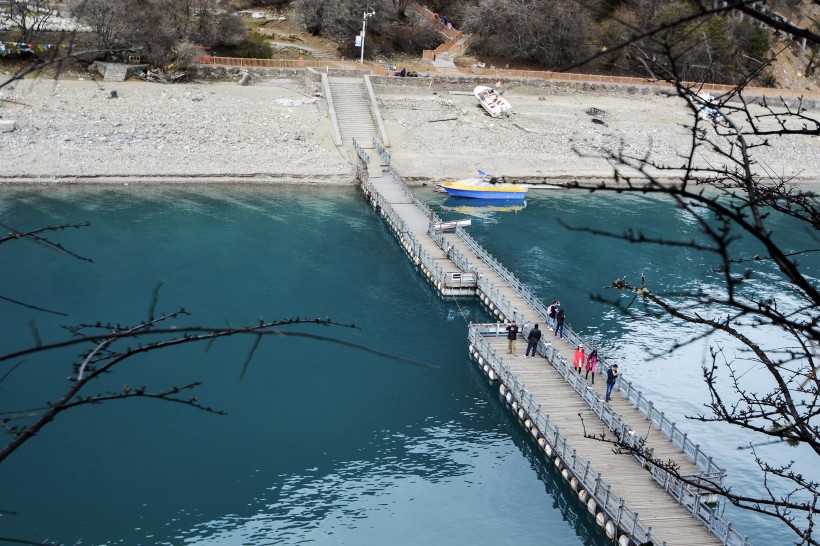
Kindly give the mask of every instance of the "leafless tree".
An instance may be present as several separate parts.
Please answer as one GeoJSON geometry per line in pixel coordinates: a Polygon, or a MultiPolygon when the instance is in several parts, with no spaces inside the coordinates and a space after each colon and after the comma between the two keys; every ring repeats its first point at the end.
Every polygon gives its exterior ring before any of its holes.
{"type": "Polygon", "coordinates": [[[515,0],[511,2],[499,0],[484,0],[475,4],[465,6],[461,13],[464,31],[478,34],[477,50],[482,54],[539,63],[549,67],[563,66],[590,55],[594,44],[582,37],[594,26],[586,11],[579,11],[571,4],[546,4],[540,0],[515,0]]]}
{"type": "Polygon", "coordinates": [[[235,45],[245,37],[247,32],[242,22],[236,15],[222,11],[217,0],[72,0],[72,12],[77,19],[94,29],[97,39],[97,49],[104,51],[127,48],[142,49],[151,61],[162,63],[172,59],[174,50],[184,43],[193,43],[199,45],[235,45]]]}
{"type": "Polygon", "coordinates": [[[57,13],[57,8],[48,0],[8,0],[9,7],[8,18],[17,29],[19,33],[19,41],[24,42],[30,42],[37,34],[41,33],[47,24],[57,13]]]}
{"type": "MultiPolygon", "coordinates": [[[[697,223],[701,236],[695,240],[653,235],[637,230],[619,233],[579,226],[569,228],[640,245],[657,245],[710,254],[716,261],[721,281],[718,289],[680,288],[673,294],[656,287],[661,281],[650,277],[634,282],[621,274],[607,287],[621,292],[618,298],[597,297],[621,309],[628,316],[659,316],[700,327],[703,333],[668,348],[669,352],[713,333],[711,357],[701,368],[710,399],[702,413],[689,417],[698,421],[727,423],[751,432],[763,442],[775,441],[804,446],[820,458],[820,382],[817,357],[820,340],[820,287],[817,273],[807,261],[820,250],[820,203],[816,194],[755,160],[755,152],[777,138],[793,141],[820,136],[820,118],[808,112],[802,99],[774,101],[747,96],[746,85],[755,77],[754,70],[729,93],[713,98],[684,80],[675,48],[656,33],[651,38],[663,55],[643,58],[650,77],[668,82],[691,109],[690,145],[676,165],[656,161],[650,153],[630,154],[621,149],[611,150],[607,158],[616,166],[615,179],[601,184],[574,183],[569,186],[597,192],[626,192],[667,197],[697,223]],[[803,237],[800,247],[787,246],[777,227],[785,216],[803,237]],[[767,385],[763,390],[751,384],[745,373],[753,368],[766,371],[767,385]],[[760,294],[756,285],[775,276],[779,296],[760,294]],[[739,241],[751,242],[758,249],[749,255],[739,241]],[[777,332],[778,343],[770,342],[772,332],[777,332]]],[[[798,544],[819,544],[813,534],[820,484],[802,475],[791,463],[754,456],[763,476],[763,494],[739,493],[717,483],[692,484],[723,496],[738,506],[777,518],[793,531],[798,544]]],[[[642,458],[684,480],[673,463],[650,459],[642,448],[617,439],[617,448],[642,458]]]]}
{"type": "Polygon", "coordinates": [[[128,28],[128,22],[124,12],[124,7],[122,3],[103,0],[75,0],[70,4],[73,16],[88,25],[96,33],[98,49],[105,50],[128,45],[124,41],[128,28]]]}

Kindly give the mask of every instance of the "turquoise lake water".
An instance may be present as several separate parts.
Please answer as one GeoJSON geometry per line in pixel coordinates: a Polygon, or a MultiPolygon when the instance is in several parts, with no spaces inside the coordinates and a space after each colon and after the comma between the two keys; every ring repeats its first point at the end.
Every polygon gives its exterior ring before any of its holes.
{"type": "MultiPolygon", "coordinates": [[[[298,316],[325,317],[359,326],[355,329],[296,326],[291,329],[335,337],[436,366],[418,367],[340,345],[286,337],[264,338],[243,380],[239,371],[254,341],[248,338],[168,350],[124,364],[87,394],[144,385],[158,389],[203,380],[195,395],[204,403],[229,413],[222,417],[182,406],[143,400],[120,401],[66,412],[0,466],[1,509],[0,536],[85,544],[500,544],[606,545],[606,539],[498,399],[497,392],[467,359],[466,322],[490,320],[475,300],[442,300],[412,267],[386,226],[355,189],[276,188],[98,190],[62,188],[45,191],[0,190],[0,219],[16,229],[89,221],[91,226],[47,236],[95,262],[80,261],[45,245],[22,240],[1,245],[0,295],[66,313],[66,318],[0,302],[3,353],[34,344],[34,331],[46,342],[69,337],[61,326],[102,321],[131,324],[146,318],[154,288],[161,282],[158,311],[189,310],[177,323],[219,326],[298,316]]],[[[573,328],[597,340],[641,388],[681,422],[706,400],[699,367],[707,345],[692,344],[679,354],[651,360],[648,355],[681,335],[681,330],[649,320],[627,321],[608,306],[589,299],[615,277],[638,278],[642,272],[665,288],[714,284],[706,258],[658,248],[636,247],[564,229],[556,220],[621,230],[635,224],[660,233],[694,234],[693,221],[666,203],[632,197],[548,192],[532,195],[522,210],[465,209],[424,188],[419,194],[447,218],[473,217],[470,233],[544,300],[560,297],[573,328]]],[[[77,348],[30,358],[0,382],[0,411],[41,406],[67,389],[77,348]]],[[[750,438],[732,428],[682,423],[729,472],[730,483],[751,491],[759,481],[748,451],[736,449],[750,438]]],[[[771,521],[727,509],[727,514],[757,545],[786,543],[790,536],[771,521]]],[[[780,446],[765,446],[762,454],[811,462],[807,454],[780,446]]],[[[799,245],[809,235],[786,230],[789,244],[799,245]]],[[[777,290],[773,280],[762,278],[758,290],[777,290]]]]}

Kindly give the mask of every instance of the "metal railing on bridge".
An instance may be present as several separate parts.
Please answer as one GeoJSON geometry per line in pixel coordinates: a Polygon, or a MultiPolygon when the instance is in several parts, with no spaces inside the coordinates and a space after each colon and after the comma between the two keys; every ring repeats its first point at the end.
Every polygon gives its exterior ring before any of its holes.
{"type": "MultiPolygon", "coordinates": [[[[629,381],[620,376],[617,386],[624,396],[701,470],[700,474],[689,476],[692,480],[702,480],[708,483],[722,483],[725,476],[725,470],[721,468],[695,444],[670,420],[661,412],[629,381]]],[[[703,508],[700,493],[662,469],[651,464],[653,478],[726,544],[731,546],[748,545],[748,540],[735,531],[712,510],[703,508]]],[[[542,342],[539,350],[573,387],[580,396],[610,429],[618,432],[619,437],[635,446],[640,445],[641,437],[592,390],[574,373],[570,374],[571,367],[558,350],[542,342]]],[[[372,186],[367,178],[362,184],[365,192],[388,223],[399,236],[399,241],[407,253],[435,283],[446,283],[447,273],[423,247],[395,210],[372,186]]],[[[429,219],[428,235],[463,272],[475,272],[476,268],[470,259],[449,244],[434,224],[441,224],[441,219],[423,202],[390,165],[389,154],[374,140],[375,148],[388,165],[388,172],[397,182],[405,194],[429,219]]],[[[541,301],[518,279],[459,226],[455,232],[475,254],[507,283],[534,309],[544,318],[548,312],[541,301]]],[[[637,520],[637,514],[632,514],[633,520],[621,501],[610,498],[609,489],[601,487],[598,479],[591,491],[604,496],[597,498],[615,521],[626,522],[626,526],[639,536],[649,537],[652,529],[643,528],[637,520]]],[[[477,279],[477,286],[505,317],[514,319],[524,325],[523,334],[527,333],[529,325],[523,313],[513,307],[511,303],[491,281],[479,275],[477,279]]],[[[548,416],[541,414],[541,408],[530,407],[527,411],[534,416],[542,415],[537,420],[545,437],[551,434],[557,451],[566,457],[569,453],[566,442],[560,439],[557,428],[550,433],[548,416]]],[[[489,345],[489,350],[497,361],[494,369],[500,377],[507,377],[507,384],[517,385],[522,394],[520,402],[522,406],[526,400],[526,388],[512,376],[489,345]]],[[[572,451],[572,472],[580,472],[584,482],[590,486],[588,461],[581,465],[572,451]]],[[[571,345],[587,342],[567,324],[564,333],[571,345]]],[[[485,325],[486,334],[501,335],[502,324],[485,325]]],[[[357,154],[367,164],[368,158],[366,152],[354,141],[357,154]]],[[[479,341],[471,326],[471,341],[477,346],[479,341]]],[[[600,364],[604,371],[609,365],[602,357],[600,364]]],[[[529,404],[534,404],[530,395],[529,404]]]]}
{"type": "MultiPolygon", "coordinates": [[[[529,329],[528,321],[539,322],[547,317],[547,309],[543,304],[513,273],[508,270],[461,227],[456,227],[456,233],[478,257],[515,290],[517,294],[539,313],[540,317],[528,317],[513,305],[487,277],[478,274],[476,280],[478,288],[506,318],[521,323],[525,336],[529,329]]],[[[620,376],[615,387],[650,421],[701,470],[700,476],[706,479],[713,479],[718,483],[722,484],[725,478],[726,471],[715,463],[712,457],[705,454],[699,444],[694,443],[675,423],[654,407],[653,403],[630,381],[620,376]]],[[[455,248],[447,248],[447,243],[442,234],[432,227],[432,223],[440,223],[441,219],[415,193],[391,166],[387,169],[398,182],[409,199],[426,214],[431,224],[428,233],[438,246],[444,250],[452,261],[463,271],[476,272],[475,264],[455,248]]],[[[564,336],[572,347],[581,344],[593,346],[567,324],[564,327],[564,336]]],[[[604,373],[611,366],[602,355],[599,360],[599,365],[604,373]]]]}
{"type": "MultiPolygon", "coordinates": [[[[485,277],[479,278],[479,289],[496,302],[505,315],[526,327],[528,321],[540,322],[548,316],[546,307],[528,288],[470,236],[464,229],[459,227],[455,231],[463,241],[495,272],[501,277],[538,313],[540,317],[526,317],[519,310],[512,308],[508,300],[500,295],[500,290],[493,286],[485,277]],[[500,301],[494,299],[499,297],[500,301]]],[[[631,381],[627,381],[622,377],[619,381],[619,389],[629,401],[671,441],[697,465],[705,474],[716,475],[725,476],[725,471],[714,462],[712,457],[704,454],[699,445],[693,442],[670,420],[651,403],[631,381]]],[[[564,328],[564,336],[572,347],[582,343],[586,347],[593,346],[567,324],[564,328]]],[[[607,371],[611,365],[601,356],[599,362],[603,371],[607,371]]]]}
{"type": "Polygon", "coordinates": [[[469,331],[469,341],[486,360],[487,364],[493,369],[498,378],[514,396],[518,403],[534,423],[537,429],[564,464],[573,474],[582,486],[620,529],[626,532],[639,543],[643,543],[659,539],[653,535],[651,528],[641,523],[637,514],[627,509],[623,500],[612,495],[610,486],[601,478],[601,474],[595,471],[590,461],[578,456],[576,451],[559,432],[559,428],[551,423],[549,415],[544,412],[529,391],[507,367],[483,334],[491,335],[501,331],[496,324],[483,325],[471,324],[469,331]]]}
{"type": "MultiPolygon", "coordinates": [[[[502,325],[497,324],[471,324],[469,330],[469,341],[487,361],[498,377],[511,391],[545,438],[554,448],[566,465],[613,521],[641,542],[649,541],[652,530],[639,523],[637,514],[624,509],[624,499],[614,497],[611,493],[611,488],[600,479],[600,473],[593,481],[590,462],[578,457],[576,453],[559,434],[557,426],[551,426],[549,415],[544,412],[526,388],[506,366],[486,337],[506,336],[506,332],[502,325]]],[[[709,509],[703,501],[705,496],[697,488],[674,476],[665,470],[645,461],[644,457],[638,457],[644,466],[650,464],[651,475],[661,486],[727,546],[749,546],[749,540],[733,529],[731,524],[720,517],[715,509],[709,509]]],[[[637,448],[643,445],[643,438],[591,389],[554,346],[542,340],[537,349],[589,406],[592,410],[609,429],[617,434],[618,438],[630,447],[637,448]]],[[[715,473],[703,472],[696,475],[681,476],[689,481],[703,481],[713,484],[723,480],[724,470],[715,473]]],[[[709,467],[716,468],[709,457],[709,467]]]]}
{"type": "Polygon", "coordinates": [[[383,147],[379,140],[374,137],[372,140],[373,145],[377,152],[385,163],[385,165],[389,167],[391,164],[391,156],[389,152],[383,147]]]}

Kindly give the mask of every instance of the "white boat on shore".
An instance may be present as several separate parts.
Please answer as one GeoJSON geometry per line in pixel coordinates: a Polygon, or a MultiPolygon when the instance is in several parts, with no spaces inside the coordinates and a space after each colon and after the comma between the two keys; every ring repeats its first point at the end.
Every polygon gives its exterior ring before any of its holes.
{"type": "Polygon", "coordinates": [[[493,88],[485,86],[477,86],[474,90],[474,94],[482,108],[488,112],[490,116],[496,118],[509,117],[512,107],[508,101],[496,92],[493,88]]]}

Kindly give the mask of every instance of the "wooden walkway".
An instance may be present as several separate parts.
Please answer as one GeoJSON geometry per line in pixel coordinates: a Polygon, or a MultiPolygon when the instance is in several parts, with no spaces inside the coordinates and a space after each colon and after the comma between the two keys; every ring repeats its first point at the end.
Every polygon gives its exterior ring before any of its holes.
{"type": "Polygon", "coordinates": [[[390,157],[383,151],[382,177],[363,179],[362,188],[369,201],[391,227],[410,258],[443,296],[476,295],[500,321],[515,320],[528,332],[530,324],[539,323],[544,333],[537,358],[523,357],[527,341],[518,339],[518,356],[506,355],[506,333],[501,324],[470,325],[470,355],[492,380],[500,380],[500,390],[527,429],[561,470],[569,484],[607,532],[622,544],[639,544],[651,539],[656,544],[681,545],[743,545],[749,542],[718,517],[704,495],[633,455],[613,453],[612,444],[589,438],[583,433],[604,434],[608,439],[644,437],[656,459],[676,461],[682,475],[699,475],[722,481],[723,471],[626,381],[622,381],[610,404],[603,403],[606,372],[601,364],[595,385],[586,382],[570,368],[578,336],[569,329],[565,340],[556,339],[546,329],[545,308],[537,299],[460,228],[448,233],[430,226],[441,222],[394,173],[383,171],[390,157]]]}

